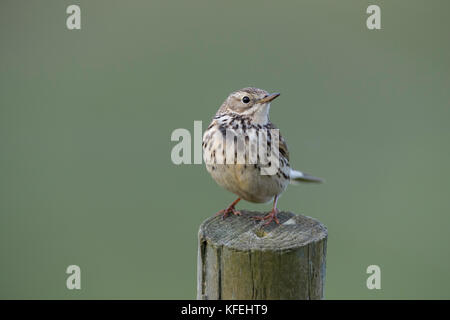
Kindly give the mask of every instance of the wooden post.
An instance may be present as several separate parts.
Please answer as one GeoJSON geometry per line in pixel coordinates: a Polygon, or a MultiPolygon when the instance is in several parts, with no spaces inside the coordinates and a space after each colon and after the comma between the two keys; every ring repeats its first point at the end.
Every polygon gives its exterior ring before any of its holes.
{"type": "Polygon", "coordinates": [[[263,213],[242,211],[242,216],[230,216],[223,220],[219,217],[212,217],[203,222],[199,230],[197,277],[197,299],[212,300],[242,299],[246,300],[269,299],[323,299],[324,291],[327,230],[325,226],[318,221],[312,218],[287,212],[279,213],[280,226],[273,222],[269,225],[263,227],[263,222],[255,221],[252,216],[262,216],[263,213]]]}

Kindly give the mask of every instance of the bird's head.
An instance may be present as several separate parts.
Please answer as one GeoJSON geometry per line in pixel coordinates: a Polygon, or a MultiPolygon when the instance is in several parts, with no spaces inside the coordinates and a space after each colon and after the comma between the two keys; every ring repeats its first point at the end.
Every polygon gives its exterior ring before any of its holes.
{"type": "Polygon", "coordinates": [[[231,113],[250,117],[254,123],[264,124],[268,122],[268,117],[271,101],[278,97],[280,93],[274,93],[270,94],[266,91],[261,89],[251,87],[247,87],[236,91],[230,94],[219,109],[218,114],[231,113]]]}

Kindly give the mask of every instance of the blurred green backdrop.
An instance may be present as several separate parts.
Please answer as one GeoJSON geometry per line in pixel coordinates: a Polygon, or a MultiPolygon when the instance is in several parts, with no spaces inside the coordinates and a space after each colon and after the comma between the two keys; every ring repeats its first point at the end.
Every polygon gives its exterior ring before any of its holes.
{"type": "MultiPolygon", "coordinates": [[[[278,203],[280,208],[312,216],[326,224],[329,230],[326,288],[327,299],[450,298],[450,231],[450,146],[450,1],[444,1],[240,1],[11,1],[0,1],[0,298],[103,298],[174,299],[195,298],[196,284],[197,228],[202,221],[232,201],[234,196],[216,185],[202,165],[173,165],[170,159],[172,130],[180,127],[193,131],[193,120],[203,120],[203,130],[229,92],[249,85],[283,93],[272,106],[271,120],[280,127],[290,146],[292,165],[327,179],[326,185],[290,187],[278,203]],[[71,4],[81,5],[82,30],[69,32],[66,27],[66,7],[71,4]],[[369,31],[365,26],[367,5],[380,4],[383,30],[369,31]],[[66,267],[72,263],[81,266],[82,290],[66,290],[66,267]],[[366,267],[374,263],[382,267],[381,291],[366,289],[366,267]]],[[[269,210],[270,205],[240,204],[241,208],[269,210]]]]}

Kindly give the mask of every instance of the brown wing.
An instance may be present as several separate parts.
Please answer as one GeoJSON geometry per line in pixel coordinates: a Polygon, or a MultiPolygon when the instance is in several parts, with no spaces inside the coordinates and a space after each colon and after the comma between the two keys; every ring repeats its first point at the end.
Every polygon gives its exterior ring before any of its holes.
{"type": "MultiPolygon", "coordinates": [[[[286,143],[284,139],[281,134],[280,132],[279,134],[279,152],[289,163],[289,151],[286,143]]],[[[278,129],[274,124],[270,122],[266,126],[267,129],[278,129]]]]}
{"type": "Polygon", "coordinates": [[[288,162],[289,160],[289,151],[286,143],[284,139],[280,133],[279,150],[280,154],[287,159],[288,162]]]}

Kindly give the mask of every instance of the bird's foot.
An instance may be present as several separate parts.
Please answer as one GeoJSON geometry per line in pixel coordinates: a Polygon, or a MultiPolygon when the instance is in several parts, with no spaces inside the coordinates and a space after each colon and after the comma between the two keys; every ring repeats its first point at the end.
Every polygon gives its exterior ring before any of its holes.
{"type": "Polygon", "coordinates": [[[268,220],[263,224],[264,226],[269,224],[273,221],[274,221],[278,224],[280,224],[280,223],[277,217],[278,211],[275,207],[272,211],[263,217],[257,216],[251,217],[254,219],[262,221],[268,220]]]}
{"type": "Polygon", "coordinates": [[[235,209],[234,204],[233,204],[228,207],[228,208],[221,210],[215,214],[217,215],[215,216],[222,215],[222,220],[226,218],[230,213],[233,213],[233,215],[241,216],[241,212],[235,209]]]}

